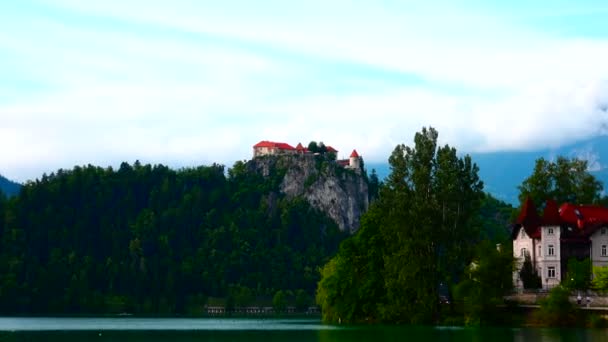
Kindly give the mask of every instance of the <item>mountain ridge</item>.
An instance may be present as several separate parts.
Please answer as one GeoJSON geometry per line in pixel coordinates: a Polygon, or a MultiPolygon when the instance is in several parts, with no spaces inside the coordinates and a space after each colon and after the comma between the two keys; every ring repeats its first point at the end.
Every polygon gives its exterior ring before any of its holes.
{"type": "Polygon", "coordinates": [[[21,184],[12,181],[8,179],[0,174],[0,191],[5,195],[10,197],[18,194],[20,190],[21,186],[21,184]]]}

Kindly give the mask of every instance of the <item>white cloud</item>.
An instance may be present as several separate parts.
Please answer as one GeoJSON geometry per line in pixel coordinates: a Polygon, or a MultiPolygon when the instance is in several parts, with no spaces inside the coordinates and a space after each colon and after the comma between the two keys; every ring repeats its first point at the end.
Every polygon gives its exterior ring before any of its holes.
{"type": "Polygon", "coordinates": [[[0,172],[22,181],[59,168],[88,163],[105,165],[138,159],[180,166],[216,162],[228,163],[250,157],[251,145],[262,139],[284,140],[292,144],[322,139],[346,155],[355,147],[369,160],[385,160],[396,143],[409,142],[422,125],[438,127],[441,140],[468,151],[535,148],[560,145],[607,132],[607,113],[599,108],[608,103],[608,39],[564,38],[520,25],[512,18],[483,9],[461,8],[444,4],[439,10],[422,4],[376,6],[370,3],[308,2],[304,5],[284,2],[204,4],[197,1],[171,2],[104,2],[52,1],[47,5],[66,17],[26,14],[30,20],[16,20],[10,30],[0,30],[0,72],[16,71],[17,76],[39,82],[47,87],[43,91],[15,92],[10,79],[0,80],[0,90],[15,95],[0,97],[0,146],[10,146],[0,156],[0,172]],[[381,70],[383,75],[395,75],[399,82],[376,75],[381,70]],[[333,74],[335,66],[349,66],[339,74],[333,74]],[[421,81],[408,83],[400,79],[404,75],[421,81]]]}

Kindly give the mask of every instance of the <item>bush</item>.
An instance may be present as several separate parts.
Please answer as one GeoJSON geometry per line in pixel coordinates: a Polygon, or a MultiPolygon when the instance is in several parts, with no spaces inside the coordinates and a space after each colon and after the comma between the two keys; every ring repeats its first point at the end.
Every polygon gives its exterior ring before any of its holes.
{"type": "Polygon", "coordinates": [[[563,326],[574,325],[576,322],[576,310],[573,305],[569,300],[570,292],[565,288],[561,286],[557,286],[551,290],[546,298],[540,301],[540,310],[536,313],[536,318],[540,324],[550,326],[563,326]]]}
{"type": "Polygon", "coordinates": [[[588,327],[593,328],[604,328],[608,327],[608,321],[604,318],[601,316],[597,314],[590,314],[587,320],[587,323],[588,327]]]}

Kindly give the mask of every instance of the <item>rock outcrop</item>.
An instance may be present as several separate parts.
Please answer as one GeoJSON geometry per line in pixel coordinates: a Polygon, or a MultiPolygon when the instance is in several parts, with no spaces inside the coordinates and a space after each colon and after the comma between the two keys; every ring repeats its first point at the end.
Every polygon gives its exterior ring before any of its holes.
{"type": "Polygon", "coordinates": [[[340,229],[353,232],[359,228],[361,215],[367,210],[369,205],[368,196],[368,183],[360,170],[347,169],[339,165],[334,161],[322,155],[302,154],[295,155],[265,156],[255,158],[248,163],[248,168],[252,171],[260,173],[265,177],[281,177],[279,190],[289,198],[300,197],[304,198],[315,208],[319,209],[335,221],[340,229]]]}

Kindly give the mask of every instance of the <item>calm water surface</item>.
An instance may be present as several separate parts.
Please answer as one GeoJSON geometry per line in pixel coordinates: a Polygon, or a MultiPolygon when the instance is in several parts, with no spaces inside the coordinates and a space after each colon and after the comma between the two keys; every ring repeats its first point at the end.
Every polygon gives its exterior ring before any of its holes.
{"type": "Polygon", "coordinates": [[[324,325],[315,319],[205,319],[115,318],[0,318],[0,342],[9,341],[64,341],[68,342],[83,341],[103,342],[116,341],[136,342],[141,341],[175,341],[179,342],[194,341],[215,341],[219,342],[236,341],[250,342],[277,341],[336,341],[341,342],[364,341],[382,342],[387,341],[489,341],[493,342],[508,341],[540,341],[544,342],[563,341],[608,341],[608,329],[578,329],[496,328],[471,329],[447,327],[346,326],[324,325]]]}

